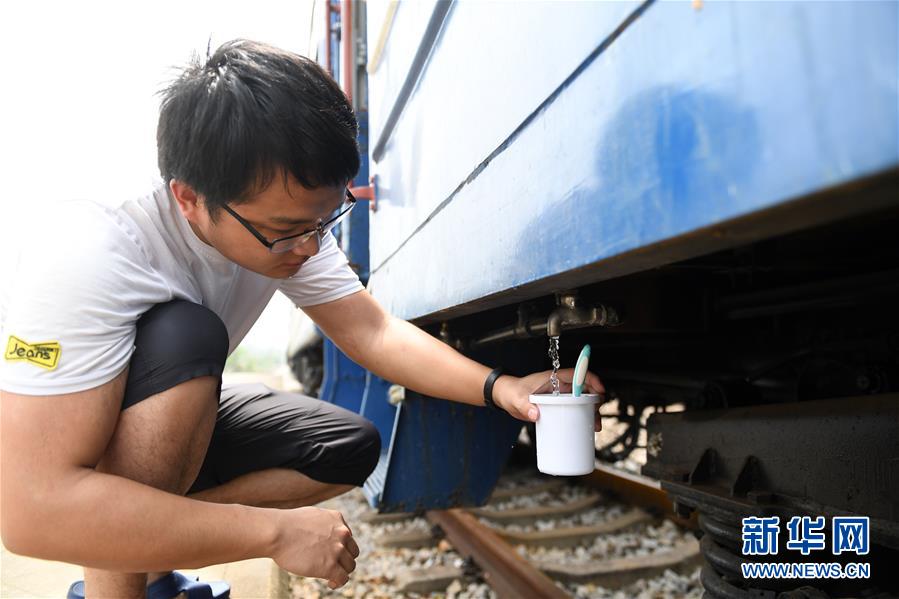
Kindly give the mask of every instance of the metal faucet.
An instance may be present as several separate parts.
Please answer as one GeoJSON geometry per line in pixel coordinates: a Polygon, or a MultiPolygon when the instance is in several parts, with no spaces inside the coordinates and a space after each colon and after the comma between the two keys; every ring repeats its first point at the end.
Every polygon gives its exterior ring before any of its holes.
{"type": "Polygon", "coordinates": [[[584,306],[580,301],[576,291],[572,291],[557,293],[557,301],[558,307],[551,312],[547,320],[546,327],[547,335],[551,337],[560,336],[563,330],[595,326],[615,326],[620,324],[619,316],[615,309],[601,304],[590,306],[584,306]]]}

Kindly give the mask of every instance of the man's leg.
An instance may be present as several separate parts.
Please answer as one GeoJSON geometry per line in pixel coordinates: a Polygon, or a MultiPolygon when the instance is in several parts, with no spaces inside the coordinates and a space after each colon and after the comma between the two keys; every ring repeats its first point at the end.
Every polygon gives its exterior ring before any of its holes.
{"type": "Polygon", "coordinates": [[[283,508],[287,509],[314,505],[354,489],[354,485],[322,483],[294,470],[279,468],[272,468],[244,475],[213,488],[189,494],[190,498],[217,503],[237,503],[260,507],[283,508]]]}
{"type": "Polygon", "coordinates": [[[189,493],[190,497],[207,501],[272,507],[291,508],[314,504],[362,485],[377,463],[380,452],[380,437],[373,424],[359,415],[329,403],[299,394],[275,391],[259,384],[227,386],[223,389],[216,426],[207,456],[200,473],[189,493]]]}
{"type": "MultiPolygon", "coordinates": [[[[123,412],[106,453],[98,465],[97,470],[125,477],[163,490],[182,495],[186,492],[200,468],[215,422],[219,381],[211,376],[194,379],[146,399],[123,412]]],[[[87,597],[146,597],[147,574],[126,574],[85,568],[85,591],[87,597]]]]}
{"type": "MultiPolygon", "coordinates": [[[[154,307],[139,320],[135,349],[130,365],[122,412],[105,454],[96,467],[100,471],[114,474],[174,493],[183,495],[194,481],[205,456],[215,423],[220,389],[220,377],[228,347],[227,333],[218,317],[206,308],[188,302],[176,301],[154,307]]],[[[85,589],[87,597],[145,597],[147,575],[85,569],[85,589]]],[[[154,539],[142,539],[151,544],[154,539]]]]}

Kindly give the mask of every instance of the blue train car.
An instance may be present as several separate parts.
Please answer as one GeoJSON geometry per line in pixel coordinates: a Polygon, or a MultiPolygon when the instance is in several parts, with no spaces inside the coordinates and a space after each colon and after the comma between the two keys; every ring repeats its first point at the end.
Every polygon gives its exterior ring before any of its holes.
{"type": "MultiPolygon", "coordinates": [[[[357,61],[341,63],[330,56],[335,74],[343,64],[365,127],[366,172],[356,185],[370,187],[370,211],[348,225],[347,252],[358,258],[370,292],[394,315],[411,321],[475,359],[522,374],[546,367],[547,335],[561,335],[562,364],[571,366],[583,342],[592,344],[597,373],[605,380],[622,434],[597,448],[597,459],[615,462],[645,450],[645,473],[661,480],[684,515],[697,510],[706,533],[704,582],[714,597],[754,587],[735,574],[739,557],[732,543],[742,516],[777,513],[854,514],[870,517],[881,560],[896,559],[899,548],[899,326],[895,308],[899,295],[899,85],[897,2],[475,2],[371,0],[340,5],[356,15],[340,31],[357,61]],[[623,318],[616,328],[597,326],[594,307],[612,308],[623,318]]],[[[385,453],[366,489],[373,504],[388,512],[475,504],[486,501],[521,425],[485,410],[447,404],[396,388],[389,402],[389,383],[362,371],[339,392],[340,355],[333,355],[328,388],[374,419],[385,438],[385,453]]],[[[337,54],[336,34],[326,37],[337,54]]]]}
{"type": "MultiPolygon", "coordinates": [[[[825,217],[813,209],[791,223],[764,217],[798,198],[897,166],[897,8],[895,2],[846,2],[708,3],[698,9],[686,2],[528,2],[522,3],[418,2],[397,11],[380,66],[369,77],[371,172],[377,177],[377,210],[371,218],[370,291],[395,315],[418,322],[434,322],[554,291],[633,273],[750,241],[724,232],[740,219],[753,218],[758,238],[814,224],[825,217]],[[717,225],[717,234],[695,235],[717,225]]],[[[369,1],[370,41],[377,32],[382,16],[369,1]]]]}

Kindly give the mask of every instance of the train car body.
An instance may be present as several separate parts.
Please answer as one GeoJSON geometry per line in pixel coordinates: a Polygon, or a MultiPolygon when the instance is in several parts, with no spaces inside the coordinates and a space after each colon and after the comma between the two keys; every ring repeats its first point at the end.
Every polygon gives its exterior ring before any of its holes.
{"type": "MultiPolygon", "coordinates": [[[[625,428],[620,436],[597,450],[597,458],[617,462],[638,449],[648,453],[644,472],[662,481],[682,515],[697,511],[706,534],[704,584],[714,597],[754,586],[735,576],[740,518],[750,514],[868,515],[883,561],[895,558],[899,542],[899,324],[894,308],[899,297],[899,74],[896,2],[402,2],[371,0],[363,6],[368,66],[354,88],[365,100],[367,170],[355,185],[371,187],[370,212],[345,227],[348,238],[366,246],[362,268],[369,291],[394,315],[411,321],[473,358],[520,375],[547,368],[548,335],[560,335],[563,366],[571,366],[584,342],[593,346],[595,367],[619,408],[610,420],[625,428]],[[601,326],[594,316],[599,307],[620,315],[615,327],[601,326]]],[[[435,401],[407,390],[388,401],[389,382],[358,371],[354,388],[363,389],[360,410],[374,418],[386,440],[381,465],[365,487],[372,502],[386,512],[478,504],[485,501],[522,426],[499,413],[435,401]]],[[[326,388],[338,398],[337,355],[326,388]]]]}
{"type": "MultiPolygon", "coordinates": [[[[766,211],[808,194],[896,166],[897,162],[896,3],[713,3],[697,9],[685,3],[588,2],[559,5],[551,2],[503,3],[420,3],[398,10],[379,68],[369,76],[370,151],[377,188],[377,210],[371,217],[370,292],[395,315],[418,322],[432,322],[570,287],[632,273],[749,241],[701,231],[766,211]],[[439,31],[430,37],[424,34],[434,19],[444,19],[439,31]],[[429,58],[423,65],[411,64],[422,50],[429,58]]],[[[376,31],[381,22],[377,3],[369,2],[369,24],[376,31]]],[[[791,224],[765,229],[756,224],[759,237],[786,230],[791,224]]],[[[807,214],[791,226],[813,225],[814,215],[807,214]]]]}

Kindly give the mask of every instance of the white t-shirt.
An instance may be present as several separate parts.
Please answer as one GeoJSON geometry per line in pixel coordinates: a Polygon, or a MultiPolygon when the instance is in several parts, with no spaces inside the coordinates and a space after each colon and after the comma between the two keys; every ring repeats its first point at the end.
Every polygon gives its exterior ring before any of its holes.
{"type": "Polygon", "coordinates": [[[280,290],[300,308],[332,301],[364,289],[332,234],[326,235],[317,254],[306,261],[291,279],[273,279],[242,268],[196,237],[162,183],[150,194],[112,209],[89,201],[62,202],[49,211],[39,231],[29,232],[29,242],[18,245],[18,255],[0,283],[0,333],[5,353],[0,365],[0,388],[10,392],[37,395],[69,393],[89,389],[108,382],[127,365],[133,351],[137,319],[154,305],[179,298],[207,306],[223,320],[230,337],[229,353],[234,350],[262,312],[275,291],[280,290]]]}

